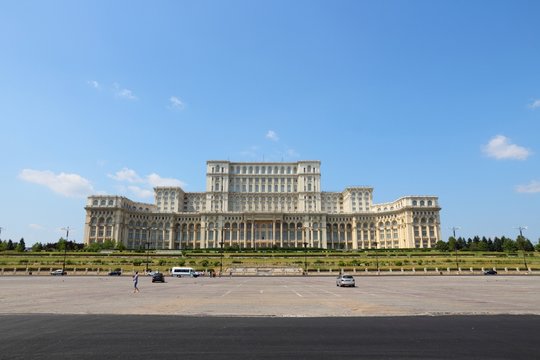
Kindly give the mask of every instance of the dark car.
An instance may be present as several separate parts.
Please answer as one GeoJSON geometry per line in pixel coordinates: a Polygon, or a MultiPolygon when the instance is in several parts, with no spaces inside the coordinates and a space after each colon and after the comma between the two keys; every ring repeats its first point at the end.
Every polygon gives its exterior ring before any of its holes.
{"type": "Polygon", "coordinates": [[[152,282],[160,282],[164,283],[165,281],[163,273],[162,273],[157,272],[152,275],[152,282]]]}
{"type": "Polygon", "coordinates": [[[484,275],[496,275],[497,273],[498,272],[492,269],[491,269],[489,270],[484,271],[484,275]]]}
{"type": "Polygon", "coordinates": [[[122,275],[122,272],[119,270],[115,270],[110,272],[107,274],[110,276],[118,276],[122,275]]]}

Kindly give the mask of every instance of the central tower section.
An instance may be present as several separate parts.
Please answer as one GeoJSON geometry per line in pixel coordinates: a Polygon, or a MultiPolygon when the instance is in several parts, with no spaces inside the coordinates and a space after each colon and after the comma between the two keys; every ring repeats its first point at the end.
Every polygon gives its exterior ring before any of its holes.
{"type": "Polygon", "coordinates": [[[235,163],[227,161],[212,160],[207,162],[206,181],[206,208],[211,212],[293,212],[321,212],[321,179],[320,161],[305,161],[285,163],[260,162],[248,163],[235,163]]]}

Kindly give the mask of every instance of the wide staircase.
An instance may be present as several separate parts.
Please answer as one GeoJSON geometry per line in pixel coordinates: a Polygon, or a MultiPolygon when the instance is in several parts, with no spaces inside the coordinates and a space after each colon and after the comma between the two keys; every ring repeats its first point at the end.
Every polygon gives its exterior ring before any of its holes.
{"type": "Polygon", "coordinates": [[[296,267],[232,267],[223,272],[224,277],[228,275],[231,276],[302,276],[303,272],[302,268],[296,267]]]}

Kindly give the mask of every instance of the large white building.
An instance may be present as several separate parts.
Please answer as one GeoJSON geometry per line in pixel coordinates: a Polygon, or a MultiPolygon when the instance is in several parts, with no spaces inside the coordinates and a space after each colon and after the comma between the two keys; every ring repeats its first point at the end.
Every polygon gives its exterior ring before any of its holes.
{"type": "Polygon", "coordinates": [[[172,249],[234,247],[244,248],[295,247],[310,247],[331,249],[410,248],[430,248],[441,238],[438,197],[434,196],[405,196],[389,203],[373,204],[373,188],[364,186],[347,187],[341,192],[324,192],[321,188],[321,161],[239,163],[226,161],[208,161],[206,168],[206,192],[185,193],[181,187],[154,187],[154,204],[135,202],[121,196],[90,196],[87,201],[84,244],[98,243],[109,239],[121,242],[129,249],[141,248],[172,249]]]}

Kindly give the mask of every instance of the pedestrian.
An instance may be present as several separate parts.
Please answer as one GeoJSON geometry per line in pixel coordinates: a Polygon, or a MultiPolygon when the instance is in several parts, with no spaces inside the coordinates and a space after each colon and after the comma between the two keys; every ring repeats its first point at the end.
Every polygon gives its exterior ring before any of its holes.
{"type": "Polygon", "coordinates": [[[138,276],[138,272],[137,270],[133,276],[134,291],[133,291],[134,293],[139,292],[138,285],[138,280],[139,274],[138,276]]]}

